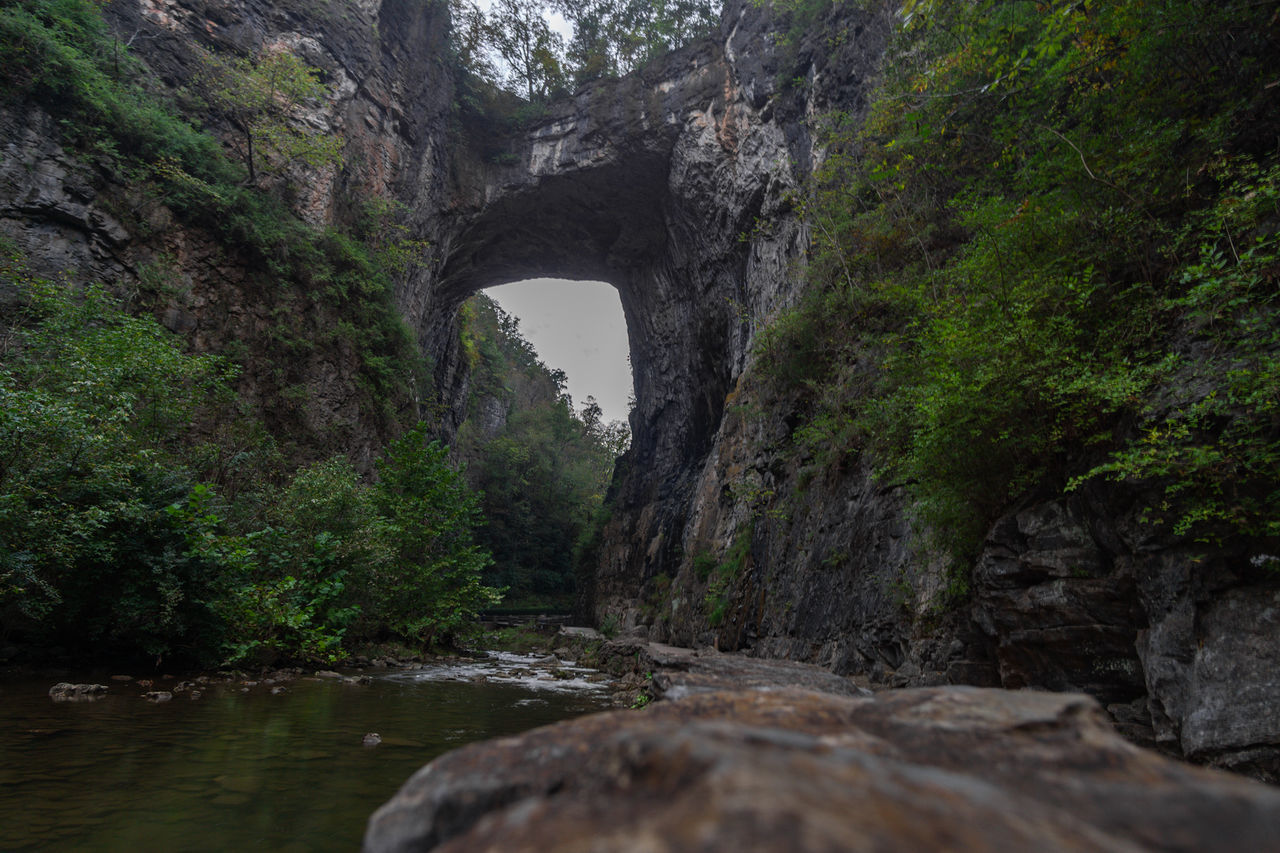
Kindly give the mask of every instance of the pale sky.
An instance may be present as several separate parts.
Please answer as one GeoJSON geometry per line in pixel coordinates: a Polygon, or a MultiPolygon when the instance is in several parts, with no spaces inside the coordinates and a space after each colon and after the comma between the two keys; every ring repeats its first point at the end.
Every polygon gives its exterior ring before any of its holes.
{"type": "Polygon", "coordinates": [[[589,395],[595,397],[603,411],[605,420],[627,420],[633,385],[628,357],[627,329],[617,291],[609,284],[555,279],[534,279],[485,289],[485,293],[496,301],[506,312],[519,318],[520,333],[533,345],[542,361],[550,367],[564,370],[568,377],[568,390],[578,411],[589,395]]]}

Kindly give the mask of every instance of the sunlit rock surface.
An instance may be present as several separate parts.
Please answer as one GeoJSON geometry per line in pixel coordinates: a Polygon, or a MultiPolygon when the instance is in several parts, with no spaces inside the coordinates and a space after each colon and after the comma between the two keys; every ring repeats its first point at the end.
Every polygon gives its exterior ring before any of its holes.
{"type": "Polygon", "coordinates": [[[1280,791],[1219,772],[1189,767],[1130,745],[1112,731],[1097,703],[1082,695],[951,687],[893,691],[870,698],[850,698],[792,688],[695,694],[645,710],[597,715],[454,751],[420,770],[370,821],[363,848],[370,853],[397,851],[844,851],[857,850],[1230,851],[1270,849],[1280,831],[1280,791]]]}

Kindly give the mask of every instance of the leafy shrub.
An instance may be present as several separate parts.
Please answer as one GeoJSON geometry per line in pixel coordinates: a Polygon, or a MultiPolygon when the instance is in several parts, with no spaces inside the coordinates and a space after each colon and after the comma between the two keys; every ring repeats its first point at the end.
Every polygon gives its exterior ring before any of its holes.
{"type": "Polygon", "coordinates": [[[185,554],[183,529],[172,525],[164,507],[191,488],[192,474],[183,457],[181,437],[201,406],[226,394],[224,366],[214,357],[184,355],[172,337],[153,320],[129,317],[99,285],[78,294],[67,284],[36,278],[11,251],[0,262],[0,286],[15,293],[19,301],[0,355],[0,566],[0,612],[7,629],[47,634],[62,642],[85,642],[161,655],[209,643],[216,621],[207,606],[218,584],[210,566],[185,554]]]}

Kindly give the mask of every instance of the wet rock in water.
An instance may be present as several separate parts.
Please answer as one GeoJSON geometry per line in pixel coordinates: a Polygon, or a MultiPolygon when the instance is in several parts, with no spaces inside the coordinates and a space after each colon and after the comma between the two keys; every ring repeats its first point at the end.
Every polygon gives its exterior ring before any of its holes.
{"type": "Polygon", "coordinates": [[[270,693],[273,695],[280,695],[284,694],[288,692],[288,688],[281,686],[276,686],[271,688],[270,693]]]}
{"type": "Polygon", "coordinates": [[[169,691],[151,691],[144,694],[144,698],[154,703],[159,703],[171,701],[173,697],[173,693],[169,691]]]}
{"type": "Polygon", "coordinates": [[[344,677],[336,671],[324,670],[314,672],[315,677],[320,678],[337,679],[341,679],[344,677]]]}
{"type": "Polygon", "coordinates": [[[362,744],[367,747],[371,747],[379,745],[382,741],[381,736],[377,733],[366,733],[362,739],[362,744]]]}
{"type": "Polygon", "coordinates": [[[50,698],[56,702],[89,702],[98,699],[108,691],[108,686],[99,684],[76,684],[65,682],[61,682],[52,686],[49,691],[50,698]]]}
{"type": "Polygon", "coordinates": [[[122,675],[114,675],[110,676],[110,680],[114,681],[125,682],[129,682],[134,680],[132,676],[128,675],[120,674],[122,675]]]}
{"type": "Polygon", "coordinates": [[[367,686],[373,683],[372,677],[365,675],[361,675],[359,676],[352,676],[343,678],[341,683],[360,686],[367,686]]]}
{"type": "Polygon", "coordinates": [[[440,757],[415,775],[371,818],[363,846],[370,853],[413,850],[482,851],[608,850],[633,851],[1039,850],[1140,850],[1228,851],[1273,849],[1280,830],[1280,790],[1216,771],[1188,766],[1129,744],[1112,730],[1097,702],[1083,695],[959,687],[920,688],[882,693],[874,697],[839,696],[787,687],[774,689],[692,693],[682,700],[656,703],[644,712],[620,711],[584,717],[506,739],[471,745],[440,757]]]}
{"type": "Polygon", "coordinates": [[[202,695],[202,692],[198,690],[191,690],[188,694],[190,700],[194,701],[200,699],[202,695]]]}

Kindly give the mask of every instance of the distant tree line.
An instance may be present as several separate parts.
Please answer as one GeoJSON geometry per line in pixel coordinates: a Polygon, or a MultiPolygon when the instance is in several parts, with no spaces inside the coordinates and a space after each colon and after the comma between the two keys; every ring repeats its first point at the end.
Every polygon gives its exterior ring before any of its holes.
{"type": "Polygon", "coordinates": [[[580,0],[494,0],[486,12],[473,0],[451,0],[454,50],[462,67],[483,81],[505,89],[529,101],[545,99],[592,80],[626,74],[654,58],[711,33],[718,22],[721,3],[714,0],[580,0]],[[547,16],[559,12],[574,31],[568,41],[552,27],[547,16]]]}

